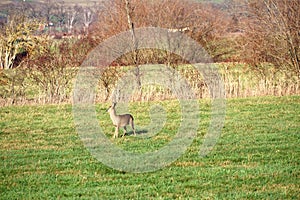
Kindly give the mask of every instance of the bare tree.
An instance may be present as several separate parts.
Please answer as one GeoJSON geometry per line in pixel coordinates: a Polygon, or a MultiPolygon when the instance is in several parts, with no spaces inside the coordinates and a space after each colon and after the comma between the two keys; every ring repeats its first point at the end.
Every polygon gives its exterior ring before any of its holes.
{"type": "Polygon", "coordinates": [[[80,7],[77,5],[76,5],[72,7],[68,7],[66,13],[67,18],[66,20],[66,24],[68,31],[69,34],[72,34],[73,33],[74,25],[78,19],[80,11],[80,7]]]}
{"type": "Polygon", "coordinates": [[[89,28],[91,24],[92,23],[94,18],[95,12],[92,8],[91,6],[89,7],[84,7],[82,8],[83,12],[83,17],[84,31],[85,35],[89,35],[89,28]]]}
{"type": "Polygon", "coordinates": [[[264,62],[272,63],[279,70],[284,70],[293,71],[300,79],[300,16],[299,12],[300,8],[300,0],[264,0],[262,1],[256,0],[249,1],[248,10],[250,19],[248,22],[245,37],[245,59],[255,65],[259,65],[264,62]]]}
{"type": "MultiPolygon", "coordinates": [[[[171,67],[175,67],[179,64],[185,63],[186,61],[173,53],[169,51],[165,51],[158,49],[138,49],[139,44],[135,37],[135,29],[142,27],[159,27],[168,29],[170,32],[181,32],[190,36],[200,43],[215,59],[220,59],[229,52],[225,42],[224,35],[228,31],[227,22],[228,17],[221,11],[209,4],[203,4],[195,1],[181,0],[154,0],[150,1],[146,0],[117,0],[105,2],[103,11],[99,13],[97,25],[95,27],[94,37],[98,37],[100,42],[123,31],[129,30],[131,33],[131,51],[115,61],[120,65],[131,65],[135,66],[134,70],[135,78],[139,87],[141,74],[139,70],[140,64],[155,63],[165,64],[171,67]]],[[[171,45],[166,43],[161,45],[171,45]]],[[[177,45],[172,45],[173,49],[177,45]]],[[[169,40],[169,43],[174,42],[169,40]]],[[[175,73],[175,70],[170,71],[175,73]]],[[[167,46],[165,49],[169,49],[167,46]]]]}
{"type": "Polygon", "coordinates": [[[138,42],[136,38],[135,31],[134,22],[133,24],[131,14],[131,9],[130,5],[129,0],[124,0],[125,2],[125,6],[127,18],[128,24],[132,37],[132,55],[133,63],[135,68],[134,73],[136,78],[136,82],[138,89],[138,91],[141,91],[141,75],[138,62],[138,42]]]}
{"type": "Polygon", "coordinates": [[[98,13],[97,17],[97,21],[95,25],[93,26],[93,30],[91,33],[93,37],[98,39],[100,42],[106,39],[123,31],[124,31],[128,30],[128,26],[127,21],[126,12],[124,8],[124,4],[123,0],[117,0],[113,1],[107,1],[103,2],[101,12],[98,13]]]}

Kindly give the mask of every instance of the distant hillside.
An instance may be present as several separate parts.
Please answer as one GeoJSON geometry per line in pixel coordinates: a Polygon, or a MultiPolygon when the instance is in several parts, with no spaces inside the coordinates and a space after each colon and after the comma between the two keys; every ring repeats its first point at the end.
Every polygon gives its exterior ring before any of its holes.
{"type": "MultiPolygon", "coordinates": [[[[101,0],[96,0],[92,1],[82,0],[56,0],[56,2],[64,2],[66,4],[78,4],[83,5],[88,3],[89,2],[101,2],[101,0]]],[[[43,0],[1,0],[0,2],[0,6],[3,5],[5,5],[16,2],[23,2],[21,1],[29,2],[33,2],[44,3],[47,1],[43,0]]]]}
{"type": "MultiPolygon", "coordinates": [[[[100,2],[104,0],[91,0],[93,1],[85,0],[55,0],[58,2],[63,2],[67,4],[78,4],[82,5],[93,2],[100,2]]],[[[44,0],[1,0],[0,2],[0,6],[2,5],[6,5],[10,3],[17,2],[23,2],[21,1],[30,2],[36,2],[43,3],[46,1],[44,0]]],[[[225,1],[223,0],[197,0],[200,2],[210,2],[221,3],[225,1]]]]}

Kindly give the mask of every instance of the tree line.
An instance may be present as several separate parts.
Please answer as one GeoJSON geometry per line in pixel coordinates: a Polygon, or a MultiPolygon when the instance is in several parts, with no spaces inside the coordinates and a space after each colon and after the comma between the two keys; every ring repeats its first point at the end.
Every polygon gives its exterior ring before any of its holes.
{"type": "MultiPolygon", "coordinates": [[[[270,67],[275,73],[279,72],[289,78],[299,86],[300,72],[300,2],[296,0],[225,0],[221,3],[214,3],[206,1],[180,0],[122,0],[100,1],[84,4],[71,4],[48,0],[41,3],[22,1],[1,7],[0,49],[1,87],[5,88],[6,93],[2,91],[1,98],[16,97],[21,96],[28,92],[27,83],[29,77],[37,83],[39,92],[52,101],[62,101],[69,98],[69,84],[76,73],[76,69],[90,50],[108,38],[132,28],[146,27],[159,27],[184,33],[199,43],[209,54],[213,61],[221,63],[243,63],[255,73],[264,76],[270,67]],[[53,35],[69,36],[53,38],[53,35]],[[129,16],[132,26],[128,22],[129,16]]],[[[186,62],[181,58],[169,52],[153,49],[137,50],[127,54],[114,61],[100,82],[105,86],[108,95],[121,72],[115,66],[138,66],[142,64],[153,63],[166,64],[174,68],[186,62]]]]}
{"type": "Polygon", "coordinates": [[[96,20],[97,14],[101,8],[101,2],[93,1],[88,1],[84,4],[68,3],[58,0],[32,1],[26,1],[12,1],[11,3],[7,4],[1,6],[0,16],[2,20],[0,24],[3,26],[12,19],[10,17],[15,15],[19,15],[21,14],[31,19],[35,19],[39,21],[40,25],[39,29],[44,33],[49,34],[54,34],[57,32],[65,32],[69,34],[87,34],[88,29],[91,23],[96,20]]]}

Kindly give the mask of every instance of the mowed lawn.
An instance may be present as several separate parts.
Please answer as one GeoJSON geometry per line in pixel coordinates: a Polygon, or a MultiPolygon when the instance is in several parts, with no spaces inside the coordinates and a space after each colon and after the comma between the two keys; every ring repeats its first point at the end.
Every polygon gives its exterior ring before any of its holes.
{"type": "MultiPolygon", "coordinates": [[[[0,108],[0,199],[152,199],[300,199],[300,96],[292,97],[265,97],[227,100],[226,119],[222,134],[212,152],[203,158],[199,156],[199,148],[210,121],[210,105],[208,100],[200,100],[200,125],[197,136],[187,151],[176,161],[163,169],[149,173],[139,173],[135,174],[117,171],[106,166],[95,159],[84,146],[75,129],[71,105],[25,106],[4,107],[0,108]]],[[[167,120],[162,130],[151,138],[138,138],[130,135],[124,138],[120,138],[111,141],[128,151],[139,152],[143,153],[161,148],[169,142],[177,131],[181,117],[180,110],[176,101],[166,101],[158,103],[167,111],[167,120]]],[[[129,106],[131,113],[135,116],[138,132],[146,135],[146,127],[150,122],[149,109],[153,103],[133,103],[129,106]]],[[[105,110],[109,104],[97,105],[97,114],[99,124],[110,139],[114,129],[105,110]]]]}

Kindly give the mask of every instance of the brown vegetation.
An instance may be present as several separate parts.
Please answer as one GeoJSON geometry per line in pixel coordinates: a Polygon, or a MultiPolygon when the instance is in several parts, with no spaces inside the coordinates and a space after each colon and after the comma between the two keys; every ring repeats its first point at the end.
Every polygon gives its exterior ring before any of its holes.
{"type": "MultiPolygon", "coordinates": [[[[112,94],[116,83],[131,67],[120,66],[134,66],[137,84],[143,75],[139,70],[139,66],[143,64],[164,64],[178,71],[189,83],[199,98],[208,97],[207,87],[200,73],[188,66],[188,62],[179,56],[171,52],[155,49],[137,49],[134,34],[135,29],[143,27],[159,27],[167,29],[171,32],[181,32],[197,41],[208,53],[213,61],[217,62],[225,85],[227,97],[240,97],[264,95],[284,95],[299,94],[300,82],[300,13],[300,4],[298,0],[254,0],[246,1],[228,0],[218,4],[206,3],[189,0],[117,0],[83,5],[72,5],[47,1],[43,4],[19,3],[5,8],[6,18],[1,19],[2,24],[0,32],[0,94],[1,104],[24,103],[34,102],[39,103],[53,103],[70,102],[73,82],[78,68],[88,53],[96,46],[105,40],[119,33],[126,31],[132,31],[132,51],[123,55],[111,63],[110,67],[106,68],[99,81],[97,101],[107,101],[112,94]],[[57,39],[53,39],[52,35],[56,35],[57,39]],[[20,12],[25,15],[15,15],[20,12]]],[[[160,100],[174,97],[169,90],[156,86],[142,86],[140,82],[138,91],[139,97],[131,100],[160,100]]]]}
{"type": "Polygon", "coordinates": [[[257,1],[251,0],[248,9],[249,16],[246,25],[246,31],[244,35],[244,59],[258,69],[261,64],[266,63],[271,63],[275,66],[277,70],[284,71],[292,71],[300,77],[300,12],[299,14],[300,6],[300,0],[273,0],[257,1]]]}

